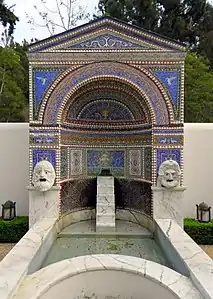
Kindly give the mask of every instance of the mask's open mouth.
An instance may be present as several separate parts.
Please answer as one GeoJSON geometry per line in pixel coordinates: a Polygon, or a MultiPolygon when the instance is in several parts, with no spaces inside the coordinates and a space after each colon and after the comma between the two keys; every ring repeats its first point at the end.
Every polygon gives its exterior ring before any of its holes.
{"type": "Polygon", "coordinates": [[[172,179],[168,179],[167,182],[173,182],[173,180],[172,179]]]}
{"type": "Polygon", "coordinates": [[[41,178],[40,181],[41,182],[46,182],[46,179],[45,178],[41,178]]]}

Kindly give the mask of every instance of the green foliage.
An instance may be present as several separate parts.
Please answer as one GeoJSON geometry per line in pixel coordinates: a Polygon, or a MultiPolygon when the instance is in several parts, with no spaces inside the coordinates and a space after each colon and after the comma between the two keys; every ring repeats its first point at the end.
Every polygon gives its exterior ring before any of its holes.
{"type": "Polygon", "coordinates": [[[210,67],[207,63],[204,57],[194,54],[188,53],[186,58],[185,73],[185,122],[213,122],[213,73],[210,69],[210,67]]]}
{"type": "Polygon", "coordinates": [[[28,217],[24,216],[19,216],[21,217],[16,217],[16,218],[10,221],[9,220],[5,221],[4,220],[0,220],[0,243],[15,243],[17,242],[25,235],[29,228],[28,225],[28,217]]]}
{"type": "Polygon", "coordinates": [[[0,0],[0,22],[5,28],[9,23],[8,34],[10,36],[12,35],[14,30],[14,26],[15,26],[17,21],[19,21],[19,20],[14,14],[11,9],[12,9],[12,7],[8,8],[8,7],[4,2],[4,0],[0,0]]]}
{"type": "Polygon", "coordinates": [[[98,16],[108,15],[130,23],[149,30],[157,32],[162,35],[186,43],[190,48],[208,58],[213,69],[213,6],[205,0],[139,0],[135,1],[129,0],[99,0],[98,9],[98,16]]]}
{"type": "Polygon", "coordinates": [[[190,218],[186,218],[185,220],[184,218],[184,229],[185,231],[197,244],[202,245],[213,245],[213,220],[209,223],[202,223],[190,218]]]}
{"type": "Polygon", "coordinates": [[[161,34],[180,41],[186,42],[190,45],[197,43],[197,37],[199,33],[198,29],[203,18],[205,12],[206,0],[139,0],[135,1],[129,0],[99,0],[98,8],[101,15],[109,15],[152,31],[156,31],[161,34]]]}
{"type": "Polygon", "coordinates": [[[0,122],[13,122],[26,121],[23,115],[23,111],[27,104],[27,98],[23,88],[26,88],[26,76],[25,71],[21,63],[21,59],[19,53],[12,47],[0,47],[0,122]]]}

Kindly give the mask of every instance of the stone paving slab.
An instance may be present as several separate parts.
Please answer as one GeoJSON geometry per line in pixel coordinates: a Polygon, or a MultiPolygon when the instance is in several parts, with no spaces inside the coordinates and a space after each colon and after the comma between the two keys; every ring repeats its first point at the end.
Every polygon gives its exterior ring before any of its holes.
{"type": "Polygon", "coordinates": [[[206,253],[207,254],[213,259],[213,245],[200,245],[200,246],[206,253]]]}
{"type": "Polygon", "coordinates": [[[15,245],[15,243],[1,243],[0,246],[0,261],[4,258],[15,245]]]}

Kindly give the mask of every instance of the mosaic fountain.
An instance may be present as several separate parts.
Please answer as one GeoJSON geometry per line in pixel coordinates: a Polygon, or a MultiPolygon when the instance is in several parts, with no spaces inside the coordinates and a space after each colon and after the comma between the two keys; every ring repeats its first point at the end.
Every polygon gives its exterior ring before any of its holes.
{"type": "Polygon", "coordinates": [[[180,43],[124,23],[109,17],[105,17],[33,44],[29,48],[30,119],[29,182],[29,231],[0,263],[0,299],[26,299],[115,298],[152,298],[156,296],[166,299],[181,298],[213,298],[212,274],[213,268],[212,260],[188,236],[183,230],[182,210],[184,203],[183,171],[184,74],[185,46],[180,43]]]}

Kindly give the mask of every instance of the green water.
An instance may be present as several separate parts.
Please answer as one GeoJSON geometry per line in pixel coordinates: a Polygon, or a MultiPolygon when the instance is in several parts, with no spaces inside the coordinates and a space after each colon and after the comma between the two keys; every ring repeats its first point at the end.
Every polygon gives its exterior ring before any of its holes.
{"type": "Polygon", "coordinates": [[[158,245],[154,239],[150,237],[146,237],[139,235],[131,236],[133,235],[119,236],[110,236],[86,234],[74,234],[76,235],[65,236],[63,235],[56,240],[43,263],[42,268],[48,265],[62,260],[79,256],[87,255],[92,254],[117,254],[126,255],[143,258],[149,260],[162,264],[166,266],[169,266],[163,253],[158,245]]]}

